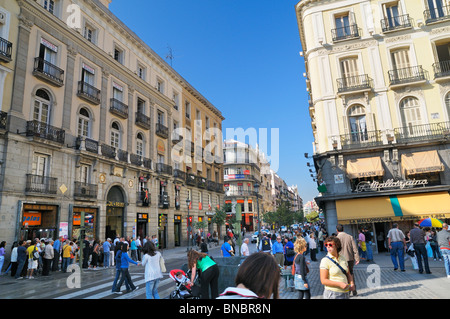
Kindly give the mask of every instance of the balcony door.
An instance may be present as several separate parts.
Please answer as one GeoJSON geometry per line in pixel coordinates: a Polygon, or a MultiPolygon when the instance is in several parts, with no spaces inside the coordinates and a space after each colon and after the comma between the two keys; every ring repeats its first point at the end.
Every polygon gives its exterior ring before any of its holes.
{"type": "Polygon", "coordinates": [[[343,59],[340,61],[341,73],[343,78],[343,82],[345,87],[353,87],[359,85],[359,79],[358,74],[359,76],[358,63],[358,58],[356,57],[352,57],[350,58],[343,59]]]}
{"type": "Polygon", "coordinates": [[[450,74],[450,42],[445,43],[441,44],[436,44],[436,48],[437,60],[439,66],[438,71],[440,74],[444,74],[446,75],[450,74]]]}
{"type": "Polygon", "coordinates": [[[50,102],[50,98],[49,94],[45,91],[41,89],[40,89],[36,91],[36,97],[34,105],[33,120],[37,121],[42,123],[49,124],[50,102]]]}
{"type": "Polygon", "coordinates": [[[337,16],[335,16],[335,20],[336,32],[337,38],[344,38],[351,35],[351,30],[350,25],[351,25],[349,13],[348,12],[343,15],[337,16]]]}
{"type": "Polygon", "coordinates": [[[391,56],[394,72],[394,76],[396,80],[408,78],[412,77],[411,76],[411,68],[409,53],[409,49],[400,49],[391,52],[391,56]]]}
{"type": "Polygon", "coordinates": [[[420,108],[419,100],[414,97],[407,97],[401,101],[400,106],[400,110],[402,122],[404,129],[403,133],[409,136],[420,136],[420,126],[422,123],[422,118],[420,108]]]}
{"type": "Polygon", "coordinates": [[[41,58],[41,61],[42,65],[40,65],[40,69],[45,73],[55,77],[59,78],[59,74],[55,74],[55,70],[52,66],[56,65],[57,54],[57,50],[56,46],[53,45],[47,41],[42,39],[41,42],[39,54],[39,58],[41,58]]]}
{"type": "Polygon", "coordinates": [[[400,12],[398,4],[398,1],[393,3],[386,4],[383,6],[383,10],[384,16],[387,22],[387,26],[391,29],[395,28],[401,25],[400,16],[400,12]]]}
{"type": "Polygon", "coordinates": [[[356,105],[351,107],[348,114],[349,118],[350,131],[351,137],[351,142],[360,142],[367,141],[368,139],[367,126],[365,110],[362,105],[356,105]]]}
{"type": "Polygon", "coordinates": [[[432,19],[436,19],[445,16],[444,11],[442,0],[427,0],[428,4],[428,7],[430,11],[430,16],[432,19]]]}
{"type": "Polygon", "coordinates": [[[34,190],[42,193],[46,193],[50,186],[49,182],[46,178],[48,175],[49,156],[41,154],[34,154],[33,158],[32,169],[32,178],[31,183],[34,190]]]}

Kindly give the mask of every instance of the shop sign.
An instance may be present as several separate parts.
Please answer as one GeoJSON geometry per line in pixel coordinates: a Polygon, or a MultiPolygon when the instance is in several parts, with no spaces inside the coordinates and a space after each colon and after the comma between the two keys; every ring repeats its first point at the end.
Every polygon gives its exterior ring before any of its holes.
{"type": "Polygon", "coordinates": [[[148,214],[146,213],[137,213],[137,222],[148,222],[148,214]]]}
{"type": "Polygon", "coordinates": [[[108,201],[106,205],[108,207],[117,207],[121,208],[125,207],[125,203],[121,202],[114,202],[108,201]]]}
{"type": "Polygon", "coordinates": [[[359,183],[356,188],[356,192],[371,191],[379,191],[391,189],[398,189],[413,188],[417,186],[425,186],[428,184],[428,180],[424,179],[425,180],[401,180],[395,181],[392,179],[388,180],[384,182],[373,181],[371,182],[365,181],[359,183]]]}
{"type": "Polygon", "coordinates": [[[390,217],[382,217],[376,218],[376,217],[374,218],[355,219],[348,220],[348,223],[351,224],[360,224],[369,223],[386,222],[391,222],[394,220],[390,217]]]}
{"type": "Polygon", "coordinates": [[[411,220],[416,221],[421,220],[427,218],[434,218],[442,220],[450,217],[450,214],[447,214],[443,213],[441,214],[437,214],[419,215],[402,216],[401,215],[400,220],[411,220]]]}
{"type": "Polygon", "coordinates": [[[42,217],[41,213],[37,212],[25,212],[23,215],[23,221],[22,225],[31,226],[40,226],[41,224],[42,217]]]}

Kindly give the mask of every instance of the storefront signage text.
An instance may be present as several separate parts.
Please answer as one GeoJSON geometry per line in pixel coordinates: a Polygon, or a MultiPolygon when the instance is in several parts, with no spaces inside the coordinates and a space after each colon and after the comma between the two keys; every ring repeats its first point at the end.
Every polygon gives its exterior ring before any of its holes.
{"type": "Polygon", "coordinates": [[[357,185],[356,190],[357,192],[370,191],[380,191],[386,189],[399,189],[412,188],[418,186],[425,186],[428,184],[428,180],[424,179],[425,180],[401,180],[395,181],[392,179],[382,182],[374,181],[370,182],[366,181],[361,182],[357,185]]]}
{"type": "Polygon", "coordinates": [[[112,202],[108,201],[106,205],[106,206],[111,207],[123,207],[121,208],[125,207],[125,203],[121,202],[112,202]]]}

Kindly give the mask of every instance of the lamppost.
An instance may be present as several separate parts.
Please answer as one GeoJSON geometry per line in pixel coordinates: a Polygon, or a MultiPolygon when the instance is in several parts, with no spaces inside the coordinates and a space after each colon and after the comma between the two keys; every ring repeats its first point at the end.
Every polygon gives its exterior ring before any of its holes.
{"type": "Polygon", "coordinates": [[[260,236],[261,232],[261,223],[260,219],[259,202],[259,189],[260,185],[256,182],[257,183],[254,183],[253,187],[256,193],[257,206],[258,224],[258,236],[260,236]]]}
{"type": "Polygon", "coordinates": [[[190,212],[189,208],[190,206],[190,202],[191,202],[189,198],[187,198],[186,202],[188,211],[187,218],[187,251],[189,251],[190,235],[190,212]]]}

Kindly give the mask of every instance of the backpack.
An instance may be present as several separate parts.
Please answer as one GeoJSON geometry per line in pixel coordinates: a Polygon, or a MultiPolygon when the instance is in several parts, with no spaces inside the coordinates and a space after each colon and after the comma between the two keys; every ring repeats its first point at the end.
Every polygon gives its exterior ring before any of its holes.
{"type": "Polygon", "coordinates": [[[262,251],[266,251],[270,250],[271,246],[270,248],[270,243],[268,238],[266,237],[265,236],[262,240],[262,251]]]}
{"type": "Polygon", "coordinates": [[[39,260],[39,256],[40,256],[39,252],[36,247],[35,245],[34,248],[32,255],[33,259],[33,261],[39,260]]]}

